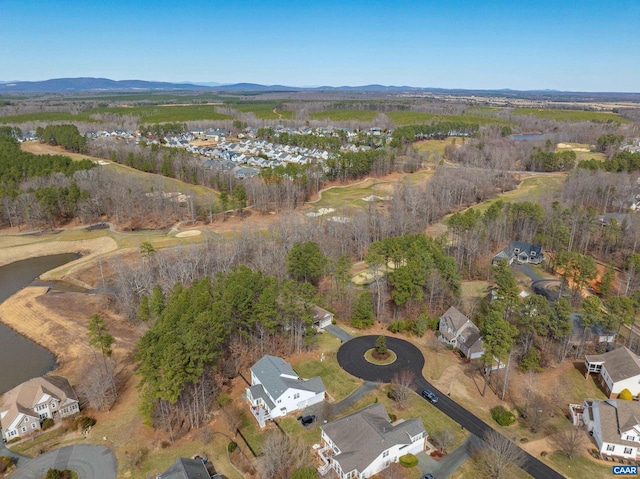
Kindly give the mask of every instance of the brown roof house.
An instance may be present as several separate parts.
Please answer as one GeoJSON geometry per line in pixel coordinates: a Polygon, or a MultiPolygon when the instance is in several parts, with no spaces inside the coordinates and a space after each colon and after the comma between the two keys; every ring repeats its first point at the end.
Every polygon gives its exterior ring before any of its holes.
{"type": "Polygon", "coordinates": [[[387,468],[392,463],[398,462],[400,457],[408,453],[416,454],[424,450],[428,435],[420,419],[416,418],[401,420],[391,423],[387,412],[381,403],[376,403],[321,427],[322,434],[320,448],[318,452],[322,464],[317,470],[323,476],[333,469],[340,479],[356,478],[361,479],[368,478],[387,468]]]}
{"type": "Polygon", "coordinates": [[[465,315],[456,308],[452,306],[440,317],[439,328],[439,340],[458,349],[468,358],[473,359],[481,358],[484,353],[482,340],[480,337],[480,331],[476,325],[465,315]]]}
{"type": "Polygon", "coordinates": [[[640,359],[626,347],[622,347],[599,355],[585,355],[585,365],[587,373],[597,373],[601,385],[610,398],[616,398],[622,390],[627,389],[637,398],[640,394],[640,359]]]}
{"type": "Polygon", "coordinates": [[[640,461],[639,451],[640,447],[640,403],[636,401],[616,400],[612,399],[601,401],[602,400],[585,399],[582,407],[573,407],[574,424],[585,426],[597,444],[599,453],[602,459],[620,462],[632,462],[636,463],[640,461]],[[576,415],[575,411],[579,411],[576,415]]]}
{"type": "Polygon", "coordinates": [[[2,429],[2,436],[8,440],[23,436],[40,430],[42,421],[46,418],[59,419],[75,414],[79,411],[78,399],[70,384],[66,378],[55,376],[46,376],[32,379],[17,386],[5,394],[3,404],[0,408],[0,422],[2,429]]]}

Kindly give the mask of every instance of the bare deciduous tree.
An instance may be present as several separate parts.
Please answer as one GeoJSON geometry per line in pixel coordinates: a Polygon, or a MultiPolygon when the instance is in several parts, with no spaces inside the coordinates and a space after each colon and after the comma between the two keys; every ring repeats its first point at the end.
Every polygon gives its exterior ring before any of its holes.
{"type": "Polygon", "coordinates": [[[573,426],[551,437],[551,441],[553,445],[570,459],[572,459],[575,454],[585,442],[585,431],[579,428],[573,426]]]}
{"type": "Polygon", "coordinates": [[[411,392],[411,386],[414,381],[414,375],[412,371],[404,370],[395,374],[392,379],[391,386],[393,397],[397,403],[399,409],[404,409],[407,405],[408,400],[411,392]]]}
{"type": "Polygon", "coordinates": [[[311,459],[309,449],[306,444],[299,439],[292,439],[278,431],[273,431],[267,435],[262,446],[263,457],[261,458],[262,474],[262,479],[272,479],[276,478],[285,479],[289,479],[294,471],[309,466],[313,466],[313,462],[311,459]]]}
{"type": "Polygon", "coordinates": [[[511,477],[510,469],[516,466],[519,467],[524,463],[525,457],[525,453],[511,440],[494,430],[490,430],[484,437],[484,445],[480,450],[478,456],[478,465],[484,476],[494,479],[501,479],[511,477]]]}
{"type": "Polygon", "coordinates": [[[444,452],[450,448],[454,444],[455,437],[452,431],[447,428],[434,435],[434,439],[436,440],[441,451],[444,452]]]}

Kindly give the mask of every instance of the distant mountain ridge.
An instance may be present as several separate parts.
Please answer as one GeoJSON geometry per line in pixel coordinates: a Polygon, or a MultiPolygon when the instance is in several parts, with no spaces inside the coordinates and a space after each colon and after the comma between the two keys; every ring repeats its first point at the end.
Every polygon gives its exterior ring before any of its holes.
{"type": "Polygon", "coordinates": [[[134,80],[114,80],[103,78],[83,77],[79,78],[61,78],[42,81],[0,81],[0,94],[17,93],[27,93],[132,92],[187,91],[230,92],[336,92],[419,93],[428,93],[458,95],[464,95],[545,98],[579,98],[583,100],[610,99],[614,98],[640,102],[640,93],[596,92],[575,92],[551,90],[532,90],[522,91],[505,88],[489,90],[475,89],[462,89],[430,88],[406,86],[388,86],[377,84],[357,86],[342,86],[296,87],[280,85],[264,85],[253,83],[222,84],[213,82],[184,82],[180,83],[134,80]]]}

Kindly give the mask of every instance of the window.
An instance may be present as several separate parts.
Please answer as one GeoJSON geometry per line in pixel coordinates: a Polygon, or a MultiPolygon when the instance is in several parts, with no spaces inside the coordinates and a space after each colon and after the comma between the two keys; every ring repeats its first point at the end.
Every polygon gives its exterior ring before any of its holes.
{"type": "Polygon", "coordinates": [[[56,406],[55,401],[54,404],[53,402],[51,406],[53,410],[54,408],[55,410],[56,406]]]}
{"type": "Polygon", "coordinates": [[[21,429],[23,433],[25,433],[27,429],[25,428],[27,427],[22,427],[21,429]]]}
{"type": "Polygon", "coordinates": [[[388,451],[384,451],[382,457],[385,458],[389,456],[389,451],[387,450],[388,451]]]}
{"type": "Polygon", "coordinates": [[[36,423],[35,422],[31,424],[33,430],[34,429],[36,428],[36,423]]]}
{"type": "Polygon", "coordinates": [[[294,400],[298,399],[300,397],[300,393],[295,393],[293,397],[294,400]]]}
{"type": "Polygon", "coordinates": [[[615,446],[610,444],[608,445],[607,446],[607,451],[613,451],[615,450],[615,446]]]}
{"type": "Polygon", "coordinates": [[[634,438],[636,437],[627,435],[626,438],[627,441],[633,441],[636,439],[634,438]]]}
{"type": "Polygon", "coordinates": [[[632,452],[632,448],[625,448],[624,450],[624,454],[631,454],[632,452]]]}

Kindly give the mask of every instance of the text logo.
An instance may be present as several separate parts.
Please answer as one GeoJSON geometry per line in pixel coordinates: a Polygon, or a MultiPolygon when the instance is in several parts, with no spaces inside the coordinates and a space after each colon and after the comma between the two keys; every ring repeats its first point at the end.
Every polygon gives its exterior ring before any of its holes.
{"type": "Polygon", "coordinates": [[[618,476],[634,476],[638,475],[638,465],[626,465],[624,466],[612,466],[612,474],[618,476]]]}

